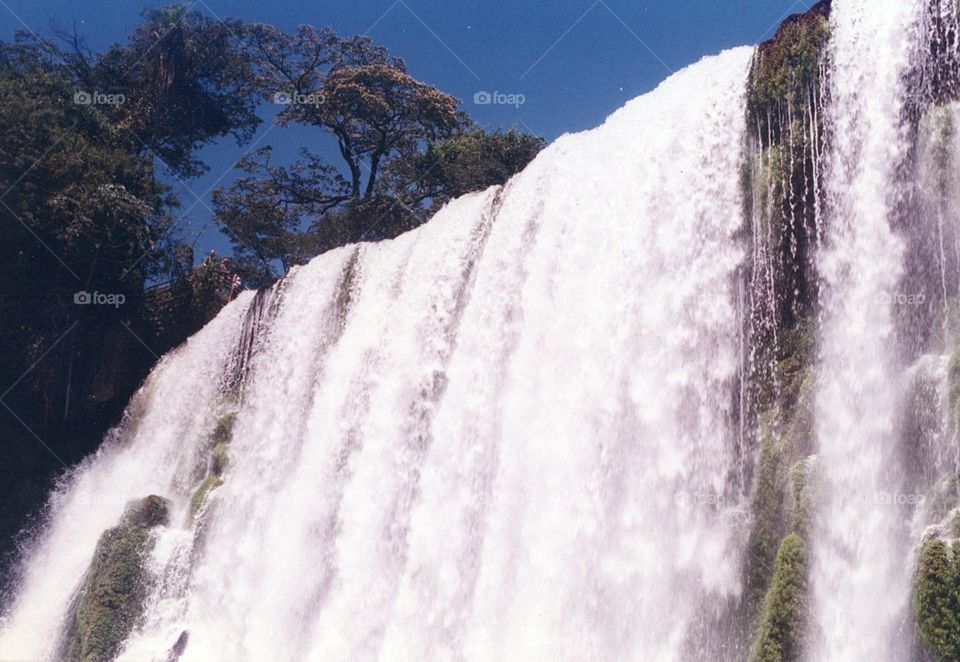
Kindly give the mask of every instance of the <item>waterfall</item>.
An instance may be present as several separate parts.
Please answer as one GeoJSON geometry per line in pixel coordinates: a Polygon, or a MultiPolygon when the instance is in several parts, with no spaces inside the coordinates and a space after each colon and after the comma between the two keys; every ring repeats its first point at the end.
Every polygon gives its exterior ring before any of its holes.
{"type": "MultiPolygon", "coordinates": [[[[719,607],[739,597],[745,511],[738,395],[743,362],[738,278],[744,263],[742,185],[746,85],[753,49],[740,48],[703,60],[622,108],[596,130],[560,138],[506,186],[456,199],[427,224],[392,241],[337,249],[295,270],[270,292],[244,295],[157,367],[102,450],[61,480],[44,525],[26,549],[16,591],[0,620],[0,649],[4,658],[52,659],[59,654],[101,534],[119,522],[127,502],[154,494],[169,500],[169,521],[151,529],[143,612],[118,652],[120,660],[647,660],[714,659],[742,659],[742,653],[722,652],[719,607]]],[[[870,211],[865,220],[882,227],[883,217],[870,211]]]]}
{"type": "Polygon", "coordinates": [[[769,42],[703,59],[622,108],[595,130],[560,137],[509,183],[451,201],[427,223],[390,241],[340,247],[296,268],[271,288],[241,295],[195,336],[159,362],[97,453],[61,476],[37,525],[26,533],[9,594],[0,596],[0,658],[74,662],[195,662],[283,660],[395,660],[892,661],[959,658],[956,579],[960,576],[960,349],[960,28],[955,0],[823,0],[804,14],[789,17],[769,42]]]}
{"type": "Polygon", "coordinates": [[[903,512],[897,507],[903,480],[896,456],[896,428],[898,355],[895,346],[894,313],[903,266],[904,244],[893,228],[894,209],[903,193],[896,169],[906,156],[908,142],[903,120],[907,93],[905,75],[920,35],[921,2],[898,0],[835,0],[831,16],[830,75],[826,177],[827,244],[817,260],[823,289],[821,348],[816,410],[821,494],[812,545],[813,624],[814,644],[811,660],[906,660],[899,631],[906,625],[910,588],[903,512]]]}

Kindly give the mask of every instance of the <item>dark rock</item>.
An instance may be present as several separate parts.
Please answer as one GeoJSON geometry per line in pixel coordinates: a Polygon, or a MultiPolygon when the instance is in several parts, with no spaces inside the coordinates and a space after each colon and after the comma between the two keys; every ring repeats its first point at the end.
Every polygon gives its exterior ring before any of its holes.
{"type": "Polygon", "coordinates": [[[176,662],[184,652],[187,646],[189,638],[189,633],[185,629],[180,635],[168,653],[167,662],[176,662]]]}

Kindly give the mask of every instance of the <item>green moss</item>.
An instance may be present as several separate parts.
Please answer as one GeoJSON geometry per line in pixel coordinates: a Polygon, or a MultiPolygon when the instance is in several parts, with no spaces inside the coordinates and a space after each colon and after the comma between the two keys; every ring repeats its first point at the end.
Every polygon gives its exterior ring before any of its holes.
{"type": "Polygon", "coordinates": [[[812,324],[802,323],[782,335],[776,372],[780,382],[779,394],[770,394],[770,407],[760,418],[760,449],[751,502],[752,525],[747,541],[745,561],[745,614],[754,628],[763,601],[775,578],[777,554],[785,535],[792,534],[806,535],[813,516],[815,493],[815,458],[799,459],[812,452],[813,399],[815,376],[812,369],[814,336],[812,324]]]}
{"type": "Polygon", "coordinates": [[[795,464],[791,472],[791,507],[789,521],[789,527],[791,531],[805,538],[812,521],[815,463],[812,457],[795,464]]]}
{"type": "Polygon", "coordinates": [[[149,529],[167,523],[169,515],[169,503],[160,497],[152,496],[129,505],[120,524],[104,533],[98,543],[93,560],[80,590],[72,604],[58,658],[66,662],[104,662],[114,658],[141,616],[149,587],[149,581],[144,563],[152,548],[154,540],[149,529]]]}
{"type": "Polygon", "coordinates": [[[781,440],[771,428],[771,424],[768,420],[762,427],[761,448],[751,507],[753,516],[753,524],[747,541],[746,570],[747,599],[752,604],[759,604],[767,587],[773,568],[777,547],[784,531],[784,496],[786,488],[785,453],[781,440]]]}
{"type": "Polygon", "coordinates": [[[777,554],[771,586],[764,599],[761,615],[749,656],[750,662],[785,662],[800,659],[802,638],[807,615],[808,570],[806,545],[800,536],[792,533],[783,540],[777,554]]]}
{"type": "Polygon", "coordinates": [[[763,411],[775,412],[781,429],[790,436],[791,445],[796,445],[797,449],[805,451],[811,446],[810,442],[815,374],[811,368],[815,357],[816,325],[810,318],[799,318],[791,327],[781,328],[775,345],[772,336],[757,346],[757,362],[763,366],[772,365],[772,370],[766,370],[770,377],[759,384],[758,403],[763,411]]]}
{"type": "Polygon", "coordinates": [[[236,413],[232,412],[221,417],[217,422],[212,435],[212,439],[216,444],[229,443],[232,438],[232,433],[236,418],[236,413]]]}
{"type": "Polygon", "coordinates": [[[200,512],[209,494],[223,484],[223,480],[217,475],[211,474],[201,483],[192,496],[190,504],[190,514],[191,518],[195,518],[200,512]]]}
{"type": "Polygon", "coordinates": [[[782,335],[780,344],[781,357],[777,365],[778,381],[780,385],[782,402],[787,406],[787,415],[792,414],[795,408],[795,404],[800,401],[801,391],[806,383],[812,388],[811,372],[810,367],[814,355],[815,343],[815,326],[811,320],[801,319],[794,327],[789,329],[782,335]]]}
{"type": "Polygon", "coordinates": [[[960,557],[956,543],[952,549],[942,540],[934,538],[926,541],[922,546],[917,565],[913,601],[917,631],[923,645],[936,660],[960,660],[960,576],[960,557]]]}

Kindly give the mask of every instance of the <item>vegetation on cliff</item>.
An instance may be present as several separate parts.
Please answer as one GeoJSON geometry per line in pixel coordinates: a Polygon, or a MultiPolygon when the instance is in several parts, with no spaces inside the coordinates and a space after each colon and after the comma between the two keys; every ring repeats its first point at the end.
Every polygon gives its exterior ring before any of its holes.
{"type": "Polygon", "coordinates": [[[223,475],[226,470],[228,462],[229,445],[232,439],[233,429],[236,419],[236,412],[230,412],[219,418],[216,423],[210,438],[212,446],[207,464],[207,470],[206,475],[193,493],[190,503],[190,518],[195,519],[201,515],[211,493],[223,484],[223,475]]]}
{"type": "Polygon", "coordinates": [[[165,500],[155,495],[130,504],[118,525],[104,533],[97,545],[93,560],[71,608],[58,657],[66,662],[104,662],[114,659],[142,614],[150,582],[145,563],[154,543],[151,528],[168,524],[169,504],[165,500]]]}
{"type": "Polygon", "coordinates": [[[754,642],[749,655],[750,662],[788,662],[801,659],[801,646],[807,614],[808,572],[807,550],[804,541],[796,534],[791,534],[782,541],[777,554],[771,585],[765,597],[754,642]]]}
{"type": "Polygon", "coordinates": [[[819,238],[820,164],[823,151],[823,83],[830,2],[816,4],[809,12],[788,17],[771,40],[758,47],[750,74],[747,107],[751,154],[745,182],[747,213],[751,221],[750,313],[747,328],[751,341],[751,390],[749,405],[758,434],[756,440],[757,465],[753,475],[751,504],[752,526],[746,543],[744,617],[753,636],[749,659],[762,662],[800,658],[808,576],[805,540],[813,513],[816,461],[810,456],[816,446],[812,430],[817,294],[813,255],[819,238]]]}
{"type": "Polygon", "coordinates": [[[923,543],[918,558],[914,592],[914,608],[918,634],[923,645],[936,661],[960,660],[960,544],[950,544],[939,538],[931,538],[923,543]]]}

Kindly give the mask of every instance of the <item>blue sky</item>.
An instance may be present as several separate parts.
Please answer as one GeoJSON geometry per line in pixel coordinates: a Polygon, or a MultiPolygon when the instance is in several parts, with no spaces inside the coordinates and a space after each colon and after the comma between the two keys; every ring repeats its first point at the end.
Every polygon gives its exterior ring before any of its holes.
{"type": "MultiPolygon", "coordinates": [[[[367,34],[405,60],[412,75],[462,99],[463,107],[478,123],[488,129],[517,127],[552,140],[564,133],[594,127],[628,100],[650,90],[676,70],[723,49],[765,40],[787,15],[807,10],[815,0],[320,0],[196,0],[195,8],[217,17],[234,17],[291,29],[300,24],[329,25],[344,35],[367,34]],[[475,104],[474,97],[481,92],[522,95],[522,104],[475,104]]],[[[0,0],[0,39],[10,39],[18,28],[48,34],[53,23],[68,27],[74,24],[96,51],[122,39],[138,24],[142,10],[166,3],[129,0],[0,0]]],[[[206,148],[201,155],[211,168],[209,174],[175,185],[184,204],[183,236],[196,243],[197,258],[212,248],[229,253],[227,241],[210,221],[210,189],[230,183],[234,160],[248,148],[226,140],[206,148]]],[[[264,123],[257,132],[257,146],[273,144],[280,154],[293,154],[303,144],[323,153],[330,147],[319,130],[304,128],[271,128],[270,119],[275,108],[263,108],[264,123]]]]}

